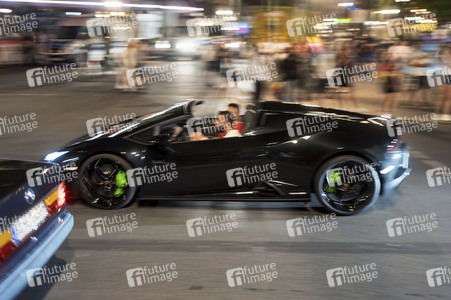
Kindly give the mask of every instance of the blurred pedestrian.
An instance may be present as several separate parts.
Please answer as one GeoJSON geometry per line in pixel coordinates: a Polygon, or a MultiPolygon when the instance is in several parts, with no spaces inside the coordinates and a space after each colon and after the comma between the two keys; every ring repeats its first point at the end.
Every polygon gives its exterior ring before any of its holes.
{"type": "Polygon", "coordinates": [[[422,45],[421,42],[416,42],[416,49],[413,50],[410,58],[408,61],[406,68],[409,74],[413,79],[413,83],[412,87],[409,92],[409,101],[415,103],[418,96],[420,96],[420,100],[419,104],[427,105],[429,102],[430,87],[428,81],[426,73],[428,67],[430,63],[431,55],[422,49],[422,45]]]}
{"type": "Polygon", "coordinates": [[[436,112],[442,114],[451,114],[451,43],[448,43],[442,55],[442,61],[444,68],[444,83],[441,88],[443,95],[436,108],[436,112]]]}
{"type": "MultiPolygon", "coordinates": [[[[351,45],[346,43],[341,48],[337,55],[337,68],[344,70],[346,69],[351,70],[356,64],[356,58],[357,56],[353,49],[351,45]]],[[[342,107],[341,93],[345,92],[349,93],[349,98],[354,108],[358,108],[356,103],[352,83],[345,79],[345,72],[341,72],[341,82],[342,84],[339,89],[338,94],[338,99],[340,107],[342,107]]]]}
{"type": "Polygon", "coordinates": [[[205,70],[205,85],[211,87],[218,87],[218,79],[220,64],[217,54],[218,47],[213,44],[209,44],[204,47],[203,52],[201,58],[204,64],[205,70]]]}
{"type": "Polygon", "coordinates": [[[392,111],[395,100],[395,93],[397,90],[397,78],[394,73],[395,71],[395,66],[394,62],[389,59],[389,54],[387,54],[384,60],[380,66],[380,79],[382,80],[384,96],[382,101],[381,108],[383,112],[388,111],[392,111]]]}
{"type": "Polygon", "coordinates": [[[138,56],[139,50],[137,41],[132,39],[128,43],[127,49],[123,52],[121,63],[122,66],[116,78],[115,89],[121,89],[125,91],[135,91],[137,90],[136,86],[130,86],[127,76],[127,71],[134,69],[138,67],[138,56]]]}
{"type": "Polygon", "coordinates": [[[322,101],[326,96],[326,92],[333,88],[328,84],[327,73],[330,70],[336,68],[336,57],[337,55],[335,51],[332,43],[330,43],[325,45],[325,50],[312,58],[312,76],[315,82],[314,87],[314,99],[318,101],[318,105],[323,106],[322,101]]]}
{"type": "Polygon", "coordinates": [[[297,64],[296,57],[295,53],[291,52],[287,55],[289,56],[281,62],[280,67],[282,75],[282,79],[285,83],[283,94],[283,99],[287,101],[293,101],[297,100],[296,93],[298,75],[297,72],[297,64]]]}

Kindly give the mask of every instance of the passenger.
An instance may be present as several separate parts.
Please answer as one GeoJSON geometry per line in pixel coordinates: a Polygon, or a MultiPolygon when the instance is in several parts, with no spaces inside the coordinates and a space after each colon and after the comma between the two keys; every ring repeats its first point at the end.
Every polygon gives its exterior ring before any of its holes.
{"type": "Polygon", "coordinates": [[[234,116],[228,111],[222,111],[218,113],[217,119],[214,124],[224,130],[222,132],[218,134],[218,138],[222,138],[235,137],[241,136],[240,130],[233,128],[234,116]]]}
{"type": "MultiPolygon", "coordinates": [[[[241,136],[241,134],[238,130],[233,128],[233,118],[231,113],[227,111],[222,111],[218,113],[217,118],[214,125],[222,130],[214,139],[223,138],[236,137],[241,136]]],[[[194,133],[190,135],[190,140],[193,141],[205,140],[209,138],[207,137],[202,134],[198,132],[194,132],[194,133]]]]}
{"type": "Polygon", "coordinates": [[[238,105],[234,103],[230,103],[227,108],[227,111],[231,113],[233,119],[232,128],[238,130],[240,134],[242,134],[244,127],[244,121],[243,123],[240,114],[239,107],[238,105]]]}

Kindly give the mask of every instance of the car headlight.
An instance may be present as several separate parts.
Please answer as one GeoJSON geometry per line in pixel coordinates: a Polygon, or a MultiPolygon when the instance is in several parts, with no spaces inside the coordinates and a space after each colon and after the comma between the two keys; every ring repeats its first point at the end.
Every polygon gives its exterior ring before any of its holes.
{"type": "Polygon", "coordinates": [[[69,152],[70,151],[55,151],[57,152],[53,152],[46,155],[44,159],[46,161],[53,161],[63,155],[69,152]]]}
{"type": "Polygon", "coordinates": [[[176,48],[179,50],[187,52],[191,51],[195,51],[197,47],[196,48],[196,44],[188,42],[180,42],[176,44],[176,48]]]}
{"type": "Polygon", "coordinates": [[[171,48],[171,44],[167,41],[157,41],[155,44],[155,48],[160,49],[167,49],[171,48]]]}

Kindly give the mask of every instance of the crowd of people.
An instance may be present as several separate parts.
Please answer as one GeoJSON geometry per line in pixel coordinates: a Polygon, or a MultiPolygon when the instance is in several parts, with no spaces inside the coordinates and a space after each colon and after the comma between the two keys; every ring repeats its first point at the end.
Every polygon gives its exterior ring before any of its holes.
{"type": "Polygon", "coordinates": [[[435,110],[436,113],[451,114],[451,78],[449,73],[451,64],[451,45],[446,43],[425,38],[418,41],[407,41],[377,40],[367,36],[355,39],[324,41],[318,45],[305,42],[290,45],[282,52],[268,54],[259,52],[258,46],[246,45],[238,49],[228,49],[221,45],[209,45],[204,48],[202,57],[205,67],[205,82],[207,86],[226,89],[226,97],[235,98],[239,95],[247,94],[255,100],[274,100],[302,102],[314,101],[322,106],[324,99],[335,99],[340,107],[346,105],[356,108],[368,97],[372,102],[377,101],[381,111],[390,112],[400,106],[407,107],[421,107],[435,110]],[[248,68],[256,64],[272,64],[277,66],[278,77],[260,80],[256,75],[251,91],[241,86],[241,91],[228,83],[227,70],[238,68],[248,68]],[[336,69],[350,69],[369,64],[374,65],[376,75],[363,81],[351,82],[342,77],[339,85],[330,85],[329,70],[336,69]],[[355,91],[357,85],[371,83],[376,93],[366,93],[363,98],[357,99],[355,91]]]}

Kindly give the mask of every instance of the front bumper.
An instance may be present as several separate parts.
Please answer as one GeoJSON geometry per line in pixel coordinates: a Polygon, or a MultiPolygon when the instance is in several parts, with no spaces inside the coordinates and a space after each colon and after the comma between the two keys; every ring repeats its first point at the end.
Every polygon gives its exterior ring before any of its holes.
{"type": "Polygon", "coordinates": [[[396,153],[387,153],[386,160],[383,164],[380,172],[382,181],[382,190],[381,195],[384,196],[389,194],[395,190],[408,175],[410,175],[411,169],[409,165],[410,154],[405,144],[401,144],[401,151],[396,153]]]}
{"type": "Polygon", "coordinates": [[[64,209],[59,212],[55,215],[41,227],[35,235],[19,248],[8,258],[6,263],[2,267],[0,271],[0,294],[2,300],[13,299],[27,286],[28,282],[26,271],[30,269],[43,267],[54,254],[67,237],[73,228],[74,222],[73,216],[69,212],[64,209]]]}

